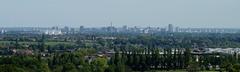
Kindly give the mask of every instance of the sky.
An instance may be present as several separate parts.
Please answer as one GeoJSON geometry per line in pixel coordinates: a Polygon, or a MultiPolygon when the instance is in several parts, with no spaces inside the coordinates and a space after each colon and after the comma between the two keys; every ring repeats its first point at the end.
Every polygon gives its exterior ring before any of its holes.
{"type": "Polygon", "coordinates": [[[114,26],[120,27],[124,25],[130,26],[134,26],[147,27],[147,26],[154,27],[164,27],[169,24],[173,24],[174,26],[187,27],[194,27],[198,28],[202,27],[213,28],[240,28],[240,0],[0,0],[0,27],[40,27],[63,26],[78,27],[82,25],[88,27],[97,27],[110,26],[111,21],[114,26]]]}

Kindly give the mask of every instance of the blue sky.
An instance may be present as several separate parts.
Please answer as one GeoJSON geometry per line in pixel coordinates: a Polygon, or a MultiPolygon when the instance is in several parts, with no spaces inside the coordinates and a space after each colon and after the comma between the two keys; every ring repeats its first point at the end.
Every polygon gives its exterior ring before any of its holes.
{"type": "Polygon", "coordinates": [[[96,27],[109,26],[111,21],[113,22],[114,26],[120,26],[124,25],[133,26],[139,26],[146,27],[144,26],[160,27],[164,27],[168,24],[174,24],[175,26],[188,27],[203,27],[234,28],[240,28],[240,0],[0,0],[0,27],[36,27],[61,26],[65,26],[65,25],[73,27],[78,27],[82,25],[89,27],[96,27]]]}

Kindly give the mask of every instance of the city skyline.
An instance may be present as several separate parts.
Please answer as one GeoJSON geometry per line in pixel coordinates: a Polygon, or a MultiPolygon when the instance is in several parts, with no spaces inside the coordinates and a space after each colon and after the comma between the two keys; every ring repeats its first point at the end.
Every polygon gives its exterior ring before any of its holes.
{"type": "MultiPolygon", "coordinates": [[[[45,28],[58,27],[63,28],[67,26],[67,27],[76,28],[80,28],[78,27],[83,26],[87,28],[98,28],[107,27],[111,26],[109,25],[105,24],[107,25],[96,26],[82,25],[73,25],[75,26],[71,25],[50,25],[48,26],[44,25],[46,26],[36,25],[32,26],[26,25],[20,25],[10,26],[6,26],[2,24],[0,27],[1,28],[45,28]]],[[[149,27],[158,28],[158,27],[163,28],[167,28],[169,24],[162,24],[158,26],[159,25],[150,25],[142,26],[144,25],[140,26],[134,25],[130,25],[124,24],[126,25],[113,25],[113,27],[120,28],[125,26],[130,27],[134,27],[145,28],[149,27]]],[[[175,27],[188,28],[220,28],[235,29],[240,29],[240,27],[238,26],[233,26],[229,27],[227,26],[223,27],[215,26],[176,26],[177,25],[179,24],[175,24],[175,26],[175,27]]]]}

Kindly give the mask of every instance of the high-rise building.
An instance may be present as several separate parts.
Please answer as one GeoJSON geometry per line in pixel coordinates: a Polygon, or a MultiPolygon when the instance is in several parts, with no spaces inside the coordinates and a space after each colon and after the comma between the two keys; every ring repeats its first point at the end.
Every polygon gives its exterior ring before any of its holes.
{"type": "Polygon", "coordinates": [[[129,29],[128,28],[127,25],[124,25],[123,28],[125,30],[129,29]]]}
{"type": "Polygon", "coordinates": [[[73,28],[71,28],[70,31],[71,34],[75,34],[75,29],[73,28]]]}
{"type": "Polygon", "coordinates": [[[67,33],[65,34],[69,33],[69,27],[65,26],[62,30],[62,32],[67,33]]]}
{"type": "Polygon", "coordinates": [[[180,28],[178,27],[176,27],[175,32],[179,32],[180,28]]]}
{"type": "Polygon", "coordinates": [[[166,28],[161,28],[160,32],[161,31],[162,32],[166,32],[167,31],[166,28]]]}
{"type": "Polygon", "coordinates": [[[59,30],[58,26],[55,26],[51,28],[54,30],[59,30]]]}
{"type": "Polygon", "coordinates": [[[80,26],[79,31],[79,32],[83,32],[84,30],[84,26],[80,26]]]}
{"type": "Polygon", "coordinates": [[[124,32],[128,31],[128,29],[127,25],[124,25],[121,29],[120,31],[124,32]]]}
{"type": "Polygon", "coordinates": [[[172,24],[169,24],[168,27],[168,32],[174,32],[173,28],[174,28],[172,24]]]}

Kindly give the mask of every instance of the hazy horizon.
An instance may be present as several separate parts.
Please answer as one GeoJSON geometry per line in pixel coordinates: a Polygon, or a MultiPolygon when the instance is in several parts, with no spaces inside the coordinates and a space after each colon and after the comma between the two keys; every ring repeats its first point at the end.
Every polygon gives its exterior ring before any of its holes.
{"type": "Polygon", "coordinates": [[[165,27],[169,24],[174,24],[174,26],[200,28],[240,28],[240,9],[239,0],[115,0],[55,0],[38,0],[40,1],[32,0],[2,0],[0,3],[0,27],[46,27],[57,26],[64,27],[62,26],[78,27],[82,25],[88,27],[97,27],[110,26],[110,22],[112,21],[114,26],[120,27],[126,25],[131,27],[135,26],[146,27],[150,26],[151,27],[165,27]]]}

